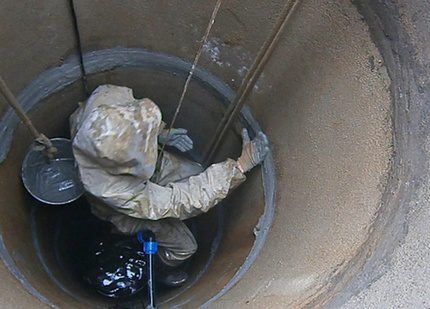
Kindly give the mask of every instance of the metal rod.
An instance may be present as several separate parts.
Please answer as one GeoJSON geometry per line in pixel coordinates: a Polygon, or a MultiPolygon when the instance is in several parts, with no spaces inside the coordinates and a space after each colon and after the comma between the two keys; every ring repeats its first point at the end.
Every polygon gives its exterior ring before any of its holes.
{"type": "Polygon", "coordinates": [[[9,88],[2,77],[0,75],[0,91],[2,95],[3,95],[7,102],[14,110],[17,115],[23,123],[28,129],[33,137],[35,139],[39,138],[41,134],[40,133],[33,124],[32,122],[25,112],[22,108],[18,101],[9,88]]]}
{"type": "Polygon", "coordinates": [[[27,128],[32,136],[33,136],[34,140],[41,144],[45,146],[46,154],[50,160],[52,159],[54,154],[57,152],[56,148],[52,145],[51,141],[43,134],[39,132],[33,124],[31,120],[25,112],[19,103],[17,99],[13,94],[5,82],[1,75],[0,77],[0,93],[3,95],[7,102],[15,112],[20,119],[27,128]]]}
{"type": "MultiPolygon", "coordinates": [[[[155,267],[154,263],[155,259],[155,254],[147,254],[148,260],[147,258],[148,266],[148,278],[147,282],[148,296],[148,304],[146,308],[156,308],[155,284],[155,280],[154,271],[155,267]]],[[[151,242],[155,242],[155,238],[151,237],[146,241],[151,242]]]]}
{"type": "MultiPolygon", "coordinates": [[[[183,87],[183,89],[176,109],[172,120],[169,127],[168,133],[170,133],[175,123],[180,110],[181,110],[184,98],[188,89],[189,84],[196,68],[204,47],[205,43],[206,43],[218,12],[224,0],[217,0],[212,13],[207,27],[198,50],[195,55],[193,63],[183,87]]],[[[164,151],[167,141],[162,144],[160,153],[157,159],[154,181],[158,183],[160,172],[164,151]]]]}
{"type": "Polygon", "coordinates": [[[212,160],[222,141],[227,131],[241,110],[250,92],[253,88],[273,52],[285,26],[294,9],[299,2],[299,0],[289,0],[285,5],[281,14],[268,38],[260,49],[250,69],[246,75],[233,101],[229,106],[223,118],[219,124],[209,144],[208,150],[204,158],[204,165],[208,166],[212,160]]]}
{"type": "Polygon", "coordinates": [[[89,90],[88,86],[86,70],[84,64],[82,46],[81,41],[81,37],[76,12],[74,2],[73,0],[69,0],[69,4],[71,13],[73,28],[76,42],[78,51],[78,55],[80,63],[81,78],[83,89],[87,97],[89,96],[89,90]]]}
{"type": "Polygon", "coordinates": [[[156,308],[156,304],[155,275],[154,271],[155,269],[155,256],[158,251],[158,244],[155,235],[152,231],[148,230],[144,230],[137,233],[137,239],[139,243],[143,245],[143,250],[145,254],[146,258],[147,266],[147,304],[146,309],[152,309],[156,308]]]}

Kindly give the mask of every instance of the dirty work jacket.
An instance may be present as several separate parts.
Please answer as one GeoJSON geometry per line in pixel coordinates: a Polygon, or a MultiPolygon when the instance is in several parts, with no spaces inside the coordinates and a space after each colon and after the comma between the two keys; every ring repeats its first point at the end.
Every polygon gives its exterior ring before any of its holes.
{"type": "MultiPolygon", "coordinates": [[[[154,172],[158,148],[157,139],[162,126],[161,113],[157,105],[148,99],[136,100],[130,88],[108,85],[97,87],[85,105],[78,109],[71,117],[71,130],[73,138],[73,148],[82,181],[87,192],[106,206],[118,212],[134,218],[154,220],[169,218],[187,219],[207,211],[223,199],[237,186],[245,180],[244,174],[240,172],[235,161],[231,159],[212,165],[200,174],[176,182],[172,182],[162,185],[154,183],[149,180],[154,172]]],[[[175,173],[177,166],[168,167],[167,173],[175,173]]]]}

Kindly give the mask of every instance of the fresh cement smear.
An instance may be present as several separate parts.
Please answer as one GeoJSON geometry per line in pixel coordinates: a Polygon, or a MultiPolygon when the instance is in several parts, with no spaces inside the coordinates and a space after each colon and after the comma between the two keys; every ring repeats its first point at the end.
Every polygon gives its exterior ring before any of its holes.
{"type": "MultiPolygon", "coordinates": [[[[175,74],[181,77],[185,76],[192,65],[178,58],[163,54],[150,52],[142,49],[115,48],[90,52],[84,55],[85,70],[89,75],[119,68],[128,69],[157,70],[175,74]]],[[[64,89],[80,78],[80,69],[78,57],[71,57],[58,67],[50,69],[42,73],[19,94],[18,98],[26,111],[33,109],[45,98],[64,89]]],[[[270,154],[263,165],[262,173],[265,197],[265,208],[258,225],[254,244],[248,256],[241,267],[226,286],[210,301],[217,299],[227,292],[233,285],[239,281],[255,260],[262,248],[272,221],[274,212],[275,178],[274,166],[272,157],[270,154]]],[[[207,72],[197,68],[193,79],[219,98],[223,104],[229,104],[234,96],[234,91],[223,82],[207,72]]],[[[19,122],[13,111],[9,110],[0,122],[0,162],[4,161],[10,148],[14,132],[19,122]]],[[[23,284],[26,289],[45,303],[50,303],[33,288],[16,266],[11,259],[3,242],[1,242],[1,254],[3,259],[11,262],[6,264],[11,271],[23,284]]],[[[260,131],[260,127],[253,118],[248,108],[243,108],[241,116],[241,123],[254,133],[260,131]]],[[[208,263],[213,260],[221,235],[218,235],[215,239],[208,263]]],[[[204,274],[204,269],[200,272],[200,276],[204,274]]],[[[205,268],[211,266],[207,264],[205,268]]]]}

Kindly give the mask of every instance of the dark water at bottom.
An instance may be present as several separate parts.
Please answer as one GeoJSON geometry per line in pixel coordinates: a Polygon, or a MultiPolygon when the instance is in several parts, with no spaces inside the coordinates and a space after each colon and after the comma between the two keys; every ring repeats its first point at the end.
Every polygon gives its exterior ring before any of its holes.
{"type": "MultiPolygon", "coordinates": [[[[51,226],[52,243],[56,259],[65,276],[72,276],[88,289],[95,291],[99,294],[112,299],[118,299],[124,301],[136,299],[145,300],[147,295],[146,276],[146,258],[142,246],[138,241],[136,236],[121,235],[112,233],[112,225],[99,219],[91,214],[90,207],[84,197],[67,206],[53,208],[41,205],[35,205],[39,218],[44,217],[43,221],[37,223],[42,226],[45,222],[51,226]]],[[[172,289],[161,285],[157,285],[157,294],[161,294],[172,289]]],[[[196,234],[194,222],[189,222],[190,229],[196,234]]],[[[187,270],[189,262],[182,269],[187,270]]],[[[154,275],[157,279],[158,267],[154,275]]]]}

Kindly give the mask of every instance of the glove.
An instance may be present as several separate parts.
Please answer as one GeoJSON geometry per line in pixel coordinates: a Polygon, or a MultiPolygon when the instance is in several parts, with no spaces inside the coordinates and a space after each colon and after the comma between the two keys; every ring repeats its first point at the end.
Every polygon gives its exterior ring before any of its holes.
{"type": "Polygon", "coordinates": [[[247,130],[243,128],[242,133],[243,144],[242,147],[242,155],[238,158],[237,163],[239,169],[242,173],[246,173],[259,164],[264,160],[267,155],[269,151],[269,145],[268,140],[266,136],[263,132],[259,132],[255,138],[251,141],[247,130]]]}
{"type": "Polygon", "coordinates": [[[187,130],[182,128],[178,128],[176,129],[172,129],[169,134],[169,130],[163,130],[161,134],[159,135],[158,140],[161,144],[165,144],[176,148],[182,152],[185,152],[190,150],[193,149],[193,142],[189,136],[187,134],[187,130]]]}

